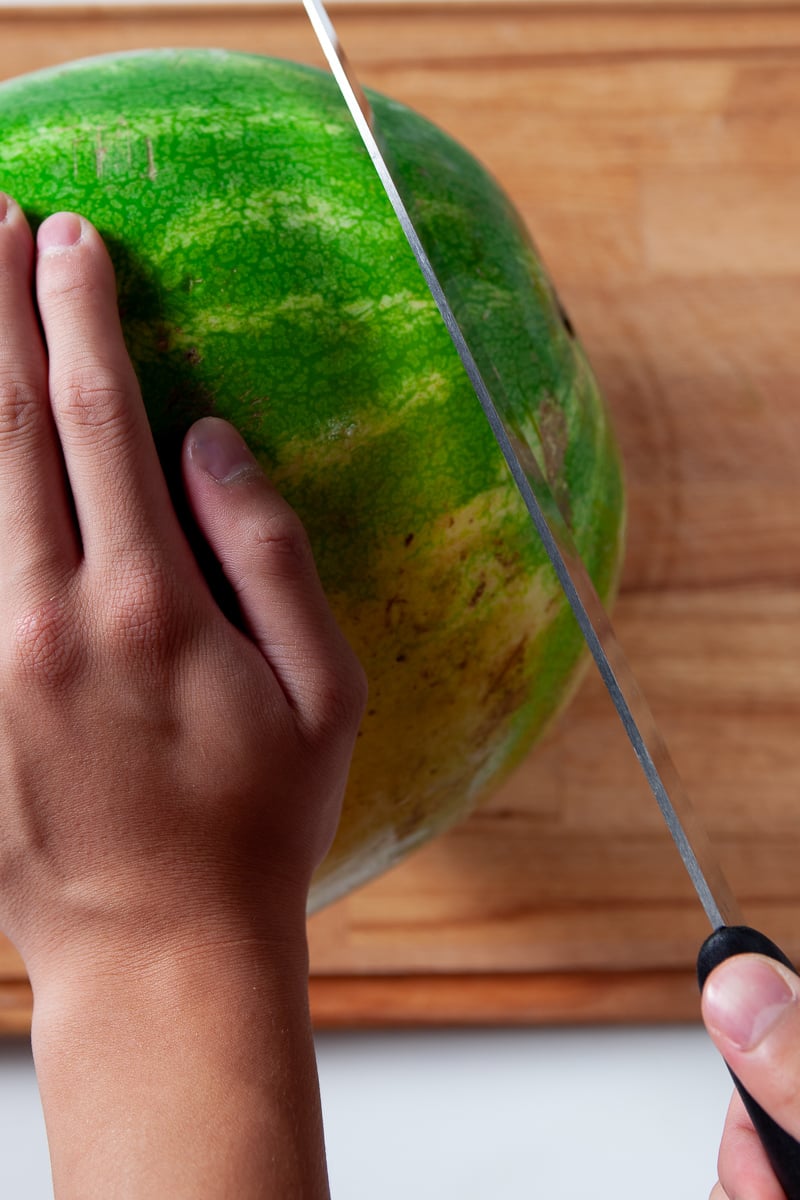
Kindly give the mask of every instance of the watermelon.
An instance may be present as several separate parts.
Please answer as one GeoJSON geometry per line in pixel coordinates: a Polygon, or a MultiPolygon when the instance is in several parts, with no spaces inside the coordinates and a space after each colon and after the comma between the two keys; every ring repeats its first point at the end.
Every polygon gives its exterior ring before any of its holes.
{"type": "MultiPolygon", "coordinates": [[[[338,836],[313,885],[312,909],[368,880],[471,811],[528,752],[574,691],[584,659],[581,636],[391,209],[330,76],[299,64],[223,51],[170,50],[103,56],[7,81],[0,86],[0,187],[20,201],[34,227],[52,210],[76,209],[99,227],[115,262],[124,330],[168,478],[173,478],[180,439],[193,418],[213,413],[234,421],[307,527],[330,603],[367,672],[371,697],[358,739],[338,836]]],[[[458,286],[520,429],[534,440],[602,599],[612,600],[623,558],[624,498],[619,454],[600,393],[519,216],[497,183],[471,154],[416,112],[375,93],[370,98],[392,149],[395,168],[415,189],[415,214],[441,271],[458,286]]]]}

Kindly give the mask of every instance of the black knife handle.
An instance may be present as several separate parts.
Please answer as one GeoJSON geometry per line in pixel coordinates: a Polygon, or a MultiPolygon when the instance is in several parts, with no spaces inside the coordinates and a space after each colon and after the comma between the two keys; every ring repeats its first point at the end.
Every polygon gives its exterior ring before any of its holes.
{"type": "MultiPolygon", "coordinates": [[[[789,1200],[800,1200],[800,1144],[772,1119],[750,1095],[731,1070],[732,1078],[768,1157],[774,1173],[789,1200]]],[[[738,954],[753,953],[764,955],[781,963],[797,974],[795,967],[782,951],[770,940],[757,931],[746,926],[730,926],[717,929],[704,943],[699,953],[697,967],[701,991],[711,971],[722,962],[738,954]]]]}

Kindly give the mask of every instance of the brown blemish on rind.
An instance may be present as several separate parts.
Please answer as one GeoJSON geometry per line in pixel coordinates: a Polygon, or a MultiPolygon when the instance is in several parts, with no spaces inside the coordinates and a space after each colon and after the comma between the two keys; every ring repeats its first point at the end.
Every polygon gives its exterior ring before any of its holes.
{"type": "Polygon", "coordinates": [[[385,628],[392,630],[397,628],[401,622],[403,617],[403,609],[408,602],[401,596],[396,594],[389,597],[385,603],[384,616],[385,628]]]}
{"type": "Polygon", "coordinates": [[[540,405],[537,412],[536,422],[545,465],[546,475],[555,500],[568,524],[571,524],[570,498],[564,475],[564,464],[569,442],[569,435],[565,413],[553,399],[546,398],[540,405]]]}
{"type": "Polygon", "coordinates": [[[523,637],[515,644],[511,652],[501,666],[499,671],[491,678],[485,692],[486,696],[494,696],[503,686],[506,679],[513,670],[524,663],[527,643],[527,637],[523,637]]]}
{"type": "Polygon", "coordinates": [[[485,577],[480,580],[480,581],[468,602],[468,608],[474,608],[481,598],[485,591],[487,585],[485,577]]]}

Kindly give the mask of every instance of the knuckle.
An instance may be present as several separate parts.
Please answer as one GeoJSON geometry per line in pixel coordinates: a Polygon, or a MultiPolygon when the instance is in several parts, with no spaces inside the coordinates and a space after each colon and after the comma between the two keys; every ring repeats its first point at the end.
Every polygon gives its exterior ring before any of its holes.
{"type": "Polygon", "coordinates": [[[61,598],[51,598],[28,608],[18,615],[13,625],[11,661],[11,678],[27,687],[34,687],[49,692],[59,692],[72,683],[80,672],[82,665],[81,641],[76,623],[68,612],[66,604],[61,598]]]}
{"type": "Polygon", "coordinates": [[[128,407],[129,390],[118,374],[108,368],[92,367],[91,371],[78,369],[72,371],[67,379],[54,382],[52,389],[53,406],[62,418],[73,426],[94,434],[119,426],[121,433],[125,427],[122,418],[128,407]]]}
{"type": "Polygon", "coordinates": [[[37,293],[40,300],[56,311],[71,311],[77,306],[84,306],[100,291],[92,274],[86,271],[82,255],[55,256],[45,259],[45,268],[40,274],[37,284],[37,293]]]}
{"type": "Polygon", "coordinates": [[[42,410],[42,400],[38,389],[29,382],[10,376],[3,375],[0,379],[0,437],[4,438],[28,431],[36,421],[42,410]]]}
{"type": "Polygon", "coordinates": [[[175,640],[175,624],[173,616],[178,604],[176,589],[154,558],[140,555],[117,567],[108,587],[108,596],[105,608],[105,642],[108,650],[118,657],[139,659],[143,662],[152,662],[163,657],[169,650],[175,640]]]}
{"type": "Polygon", "coordinates": [[[313,568],[313,558],[309,541],[304,527],[298,516],[288,507],[253,522],[249,531],[249,540],[256,551],[268,561],[268,568],[271,573],[292,575],[309,573],[313,568]]]}

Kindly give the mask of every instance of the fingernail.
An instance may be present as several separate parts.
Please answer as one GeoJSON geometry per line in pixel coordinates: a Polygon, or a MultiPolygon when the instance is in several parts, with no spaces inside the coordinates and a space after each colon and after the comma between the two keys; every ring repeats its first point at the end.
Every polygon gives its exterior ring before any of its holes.
{"type": "Polygon", "coordinates": [[[188,449],[192,462],[219,482],[230,483],[242,474],[260,471],[256,460],[239,434],[228,422],[217,418],[205,418],[196,425],[191,433],[188,449]]]}
{"type": "Polygon", "coordinates": [[[82,232],[82,225],[80,217],[73,213],[61,212],[47,218],[40,227],[36,238],[40,253],[55,252],[71,248],[81,240],[82,232]]]}
{"type": "Polygon", "coordinates": [[[797,994],[779,968],[768,960],[760,957],[738,956],[725,962],[712,973],[706,985],[703,1001],[704,1013],[708,1023],[741,1050],[752,1050],[761,1042],[780,1020],[787,1008],[797,1000],[797,994]]]}
{"type": "Polygon", "coordinates": [[[0,223],[3,223],[6,219],[9,209],[9,199],[6,194],[0,192],[0,223]]]}

